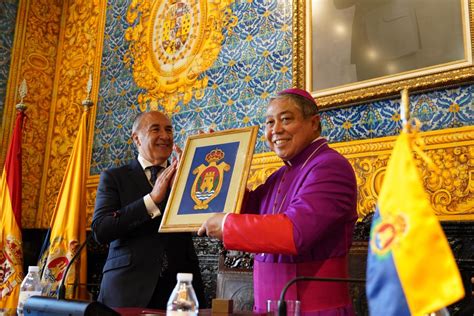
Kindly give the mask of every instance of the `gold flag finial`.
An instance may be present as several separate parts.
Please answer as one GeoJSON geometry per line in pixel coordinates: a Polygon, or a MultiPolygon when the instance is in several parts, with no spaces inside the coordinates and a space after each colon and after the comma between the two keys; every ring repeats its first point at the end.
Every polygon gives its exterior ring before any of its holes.
{"type": "Polygon", "coordinates": [[[88,111],[91,106],[93,105],[93,101],[91,100],[90,95],[91,93],[93,80],[92,79],[92,73],[91,71],[86,87],[86,94],[87,92],[86,100],[85,98],[82,102],[83,108],[84,106],[84,111],[88,111]]]}
{"type": "Polygon", "coordinates": [[[23,101],[26,96],[28,91],[27,84],[25,79],[23,79],[19,87],[18,91],[20,98],[20,102],[16,105],[16,109],[19,111],[23,111],[26,110],[27,106],[26,105],[23,101]]]}

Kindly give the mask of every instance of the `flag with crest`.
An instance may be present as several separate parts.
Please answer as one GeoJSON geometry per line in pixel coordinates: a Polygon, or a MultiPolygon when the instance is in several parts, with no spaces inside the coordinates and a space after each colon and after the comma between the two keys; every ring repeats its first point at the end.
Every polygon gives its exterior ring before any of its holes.
{"type": "Polygon", "coordinates": [[[0,309],[13,309],[17,307],[20,286],[23,278],[23,260],[21,226],[21,209],[22,163],[22,155],[21,144],[23,120],[25,116],[23,109],[17,110],[17,113],[11,141],[8,150],[0,181],[0,253],[0,309]]]}
{"type": "Polygon", "coordinates": [[[397,140],[388,163],[371,228],[367,268],[367,296],[371,315],[401,316],[406,315],[424,315],[441,309],[461,299],[464,295],[463,284],[454,258],[441,226],[432,208],[419,176],[413,155],[414,145],[413,135],[404,130],[397,140]]]}
{"type": "MultiPolygon", "coordinates": [[[[48,287],[45,292],[51,296],[56,295],[57,289],[65,275],[66,268],[70,261],[86,238],[86,188],[87,166],[87,108],[83,113],[77,135],[58,196],[49,231],[44,243],[39,262],[42,280],[48,287]]],[[[67,274],[65,282],[66,283],[66,298],[81,297],[84,289],[74,286],[78,284],[85,285],[87,275],[87,262],[86,251],[82,251],[79,258],[71,267],[67,274]]]]}

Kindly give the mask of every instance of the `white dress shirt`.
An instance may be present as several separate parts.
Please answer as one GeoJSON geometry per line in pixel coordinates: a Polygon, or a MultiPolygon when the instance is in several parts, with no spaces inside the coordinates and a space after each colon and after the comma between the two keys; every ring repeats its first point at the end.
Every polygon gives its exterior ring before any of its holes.
{"type": "MultiPolygon", "coordinates": [[[[148,214],[152,217],[150,218],[154,218],[161,215],[162,214],[160,209],[155,203],[152,199],[150,194],[148,194],[143,197],[144,203],[148,212],[148,214]]],[[[144,171],[147,178],[151,185],[150,179],[151,177],[151,170],[146,168],[153,166],[154,165],[139,154],[137,158],[141,166],[144,171]]],[[[166,168],[167,166],[167,161],[166,161],[160,165],[161,167],[166,168]]],[[[163,170],[159,172],[161,173],[163,170]]]]}

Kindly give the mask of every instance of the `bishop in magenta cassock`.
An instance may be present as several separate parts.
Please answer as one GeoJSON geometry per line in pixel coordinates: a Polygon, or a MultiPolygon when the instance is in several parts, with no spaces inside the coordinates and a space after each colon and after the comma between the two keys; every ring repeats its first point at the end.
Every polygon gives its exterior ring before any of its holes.
{"type": "MultiPolygon", "coordinates": [[[[344,278],[348,277],[348,255],[357,214],[356,209],[357,190],[354,172],[349,162],[340,154],[329,147],[326,140],[320,136],[321,130],[320,118],[315,101],[309,93],[300,89],[286,89],[271,100],[267,108],[265,132],[269,146],[284,162],[284,166],[269,177],[266,182],[253,191],[247,193],[240,214],[217,214],[206,221],[197,233],[221,239],[226,249],[247,251],[255,253],[254,268],[255,312],[266,312],[266,303],[269,299],[278,300],[281,290],[288,281],[297,276],[344,278]]],[[[334,282],[300,282],[290,286],[285,299],[301,300],[302,315],[354,315],[347,284],[334,282]]]]}

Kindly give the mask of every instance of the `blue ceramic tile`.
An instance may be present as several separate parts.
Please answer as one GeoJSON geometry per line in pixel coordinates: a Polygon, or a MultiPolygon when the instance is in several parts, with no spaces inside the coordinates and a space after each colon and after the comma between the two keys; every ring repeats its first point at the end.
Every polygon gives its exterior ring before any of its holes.
{"type": "Polygon", "coordinates": [[[6,90],[8,80],[13,43],[18,5],[18,1],[1,1],[0,4],[0,117],[3,117],[4,105],[5,104],[6,90]]]}

